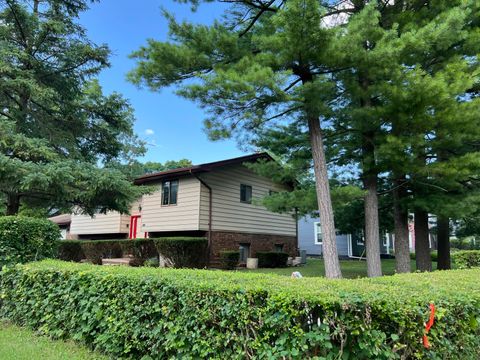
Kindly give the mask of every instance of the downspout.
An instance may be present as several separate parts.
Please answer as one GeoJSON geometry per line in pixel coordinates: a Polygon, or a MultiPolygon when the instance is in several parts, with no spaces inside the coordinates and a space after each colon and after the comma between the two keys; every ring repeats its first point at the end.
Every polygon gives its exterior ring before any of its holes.
{"type": "Polygon", "coordinates": [[[294,208],[295,212],[295,217],[296,235],[296,252],[299,256],[300,253],[298,252],[300,251],[299,247],[298,228],[298,223],[299,219],[298,218],[298,208],[296,207],[294,208]]]}
{"type": "Polygon", "coordinates": [[[190,170],[190,174],[194,176],[200,183],[208,189],[209,193],[209,205],[208,226],[207,247],[207,262],[210,263],[211,240],[212,234],[212,202],[213,204],[212,197],[212,188],[203,180],[190,170]]]}

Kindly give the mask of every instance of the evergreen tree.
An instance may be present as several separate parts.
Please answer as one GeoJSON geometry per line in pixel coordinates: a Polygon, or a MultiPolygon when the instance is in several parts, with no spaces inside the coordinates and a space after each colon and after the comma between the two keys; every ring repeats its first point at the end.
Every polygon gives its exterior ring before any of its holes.
{"type": "Polygon", "coordinates": [[[130,202],[140,195],[140,189],[134,186],[117,170],[108,167],[112,161],[128,160],[143,152],[143,146],[133,134],[133,112],[128,102],[119,94],[104,95],[95,77],[108,63],[109,49],[105,46],[96,46],[87,39],[84,29],[77,23],[79,13],[87,9],[87,1],[32,0],[5,0],[0,2],[0,189],[6,207],[5,213],[9,215],[18,213],[20,206],[41,207],[47,209],[70,209],[76,205],[89,213],[111,209],[128,212],[130,202]]]}
{"type": "Polygon", "coordinates": [[[145,84],[154,90],[173,84],[183,84],[179,92],[183,96],[197,101],[212,114],[204,123],[212,140],[236,135],[250,140],[256,132],[267,127],[273,128],[291,119],[301,120],[308,131],[316,182],[316,190],[323,236],[326,277],[336,278],[341,276],[335,237],[335,229],[321,125],[321,119],[329,109],[325,104],[335,90],[324,74],[332,71],[324,67],[328,41],[335,30],[320,26],[327,10],[316,0],[268,1],[235,1],[235,7],[224,23],[216,22],[211,26],[197,25],[187,23],[179,24],[169,14],[171,42],[161,42],[150,40],[148,45],[132,55],[139,61],[130,78],[137,84],[145,84]],[[185,83],[184,81],[193,78],[199,81],[185,83]]]}

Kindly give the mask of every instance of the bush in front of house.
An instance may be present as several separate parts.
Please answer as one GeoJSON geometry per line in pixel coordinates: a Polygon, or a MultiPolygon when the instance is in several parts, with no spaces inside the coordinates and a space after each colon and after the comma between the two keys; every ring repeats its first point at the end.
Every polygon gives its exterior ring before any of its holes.
{"type": "Polygon", "coordinates": [[[256,255],[258,259],[258,266],[262,268],[279,268],[287,266],[287,261],[289,256],[288,253],[280,252],[257,252],[256,255]]]}
{"type": "Polygon", "coordinates": [[[405,274],[371,279],[335,280],[320,278],[292,279],[275,275],[201,270],[107,267],[48,260],[41,262],[7,268],[0,273],[0,317],[29,327],[52,337],[77,340],[114,358],[212,358],[216,359],[265,358],[305,359],[309,358],[394,359],[478,359],[480,354],[480,291],[478,284],[480,269],[459,270],[405,274]],[[429,303],[435,304],[436,316],[428,337],[430,348],[425,348],[422,341],[430,314],[429,303]]]}
{"type": "Polygon", "coordinates": [[[450,245],[452,249],[465,250],[480,250],[480,241],[476,241],[472,238],[466,238],[462,239],[451,239],[450,241],[450,245]]]}
{"type": "Polygon", "coordinates": [[[176,268],[204,268],[207,264],[207,250],[208,242],[206,238],[200,237],[169,237],[167,238],[158,238],[154,239],[155,245],[159,254],[169,263],[176,268]]]}
{"type": "Polygon", "coordinates": [[[58,258],[62,260],[69,261],[80,262],[83,258],[94,264],[102,264],[102,259],[109,258],[116,258],[132,256],[131,266],[142,266],[147,259],[158,256],[153,239],[115,239],[113,240],[63,240],[59,242],[59,253],[58,258]]]}
{"type": "Polygon", "coordinates": [[[84,254],[87,261],[93,264],[100,265],[102,264],[102,259],[115,258],[120,258],[123,256],[121,244],[122,241],[129,241],[127,240],[91,240],[87,241],[81,241],[81,248],[84,254]]]}
{"type": "Polygon", "coordinates": [[[135,266],[143,266],[146,261],[151,258],[158,257],[158,255],[155,244],[153,240],[148,238],[144,238],[142,239],[135,239],[123,240],[119,242],[122,252],[123,257],[130,255],[134,257],[130,263],[130,265],[135,266]]]}
{"type": "Polygon", "coordinates": [[[60,240],[58,243],[58,259],[66,261],[80,262],[81,260],[85,259],[85,255],[82,249],[82,240],[60,240]]]}
{"type": "Polygon", "coordinates": [[[465,269],[469,268],[480,267],[480,250],[462,250],[460,251],[452,252],[451,256],[455,267],[459,269],[465,269]]]}
{"type": "Polygon", "coordinates": [[[239,263],[240,253],[239,251],[221,251],[220,254],[220,261],[222,269],[231,270],[235,269],[239,263]]]}
{"type": "Polygon", "coordinates": [[[60,238],[60,231],[57,225],[47,219],[34,218],[18,216],[6,216],[0,218],[0,268],[4,265],[34,261],[46,258],[55,258],[58,250],[58,241],[60,238]]]}

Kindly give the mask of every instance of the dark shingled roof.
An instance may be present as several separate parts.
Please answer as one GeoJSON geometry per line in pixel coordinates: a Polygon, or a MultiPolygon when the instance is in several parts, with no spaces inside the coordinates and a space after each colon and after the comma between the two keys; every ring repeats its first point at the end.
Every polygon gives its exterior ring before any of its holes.
{"type": "Polygon", "coordinates": [[[214,162],[195,165],[188,167],[180,168],[149,174],[144,175],[135,179],[133,184],[139,185],[154,181],[180,176],[188,175],[194,173],[198,173],[207,172],[217,168],[229,165],[245,163],[246,162],[254,162],[260,159],[268,160],[273,162],[273,158],[265,152],[254,154],[230,159],[214,162]]]}

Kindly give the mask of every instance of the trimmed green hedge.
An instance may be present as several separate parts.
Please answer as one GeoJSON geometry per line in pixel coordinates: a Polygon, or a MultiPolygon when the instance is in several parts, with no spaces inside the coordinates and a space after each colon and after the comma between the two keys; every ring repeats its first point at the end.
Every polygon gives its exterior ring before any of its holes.
{"type": "Polygon", "coordinates": [[[170,264],[175,268],[202,268],[207,266],[207,248],[208,242],[206,238],[200,237],[199,238],[193,237],[173,237],[171,238],[158,238],[154,239],[155,245],[159,254],[170,264]]]}
{"type": "MultiPolygon", "coordinates": [[[[451,256],[454,264],[456,268],[463,269],[476,267],[480,267],[480,250],[463,250],[461,251],[452,252],[451,256]]],[[[480,278],[479,283],[480,285],[480,278]]]]}
{"type": "Polygon", "coordinates": [[[287,266],[287,261],[289,256],[288,253],[280,252],[257,252],[256,255],[258,259],[258,266],[261,268],[279,268],[287,266]]]}
{"type": "Polygon", "coordinates": [[[87,344],[116,358],[210,358],[214,359],[275,358],[302,359],[308,358],[327,359],[478,359],[480,355],[480,288],[478,284],[480,269],[460,270],[407,274],[372,279],[332,280],[321,278],[292,279],[280,276],[203,270],[103,267],[49,260],[5,269],[0,274],[0,316],[56,338],[70,338],[87,344]],[[425,322],[429,319],[429,302],[436,305],[435,322],[428,335],[431,349],[422,346],[425,322]]]}
{"type": "Polygon", "coordinates": [[[222,269],[231,270],[235,269],[237,266],[239,262],[240,255],[240,251],[221,251],[220,254],[220,262],[222,269]]]}
{"type": "Polygon", "coordinates": [[[133,256],[130,266],[142,266],[146,260],[157,257],[160,252],[174,267],[181,268],[185,267],[198,268],[205,267],[207,260],[206,256],[207,242],[206,238],[186,237],[166,237],[164,238],[130,239],[98,240],[67,240],[59,241],[59,259],[67,261],[78,261],[85,259],[90,263],[99,265],[102,264],[102,259],[125,257],[129,254],[133,256]]]}
{"type": "Polygon", "coordinates": [[[29,262],[46,258],[56,258],[58,249],[58,241],[60,237],[60,231],[57,225],[47,219],[43,219],[17,216],[0,217],[0,268],[4,265],[29,262]]]}
{"type": "Polygon", "coordinates": [[[83,241],[79,240],[59,240],[58,245],[58,258],[62,260],[67,261],[79,262],[83,259],[85,259],[85,255],[81,245],[83,241]]]}

